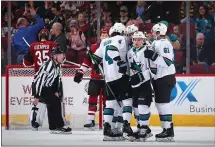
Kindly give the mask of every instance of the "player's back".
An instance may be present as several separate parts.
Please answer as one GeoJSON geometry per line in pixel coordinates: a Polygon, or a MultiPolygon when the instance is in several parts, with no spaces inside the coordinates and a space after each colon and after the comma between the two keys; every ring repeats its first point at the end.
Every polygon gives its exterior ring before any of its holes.
{"type": "Polygon", "coordinates": [[[57,45],[54,42],[50,41],[45,41],[43,42],[36,42],[32,44],[31,44],[29,52],[24,60],[25,64],[25,66],[27,61],[27,66],[31,66],[34,65],[35,71],[36,72],[37,72],[39,68],[42,64],[44,62],[48,61],[50,58],[50,52],[53,47],[57,45]],[[30,61],[32,62],[29,62],[30,61]]]}
{"type": "Polygon", "coordinates": [[[113,40],[117,40],[119,44],[119,45],[118,49],[120,53],[120,57],[121,57],[123,61],[126,61],[126,56],[129,49],[128,48],[127,41],[125,36],[118,35],[116,36],[115,37],[114,35],[113,40]]]}
{"type": "MultiPolygon", "coordinates": [[[[175,74],[175,67],[173,63],[174,59],[174,52],[173,47],[169,41],[168,39],[159,39],[161,40],[157,40],[152,43],[152,47],[162,58],[162,60],[155,60],[155,62],[157,61],[156,65],[157,71],[155,78],[156,79],[161,78],[167,75],[175,74]],[[159,61],[161,62],[158,62],[159,61]]],[[[153,64],[152,64],[153,66],[155,65],[153,64]]]]}
{"type": "Polygon", "coordinates": [[[35,71],[37,68],[37,71],[42,64],[44,62],[48,61],[50,58],[50,54],[51,50],[55,45],[55,43],[50,41],[46,41],[42,42],[38,42],[33,45],[33,55],[34,59],[35,71]]]}
{"type": "Polygon", "coordinates": [[[117,57],[120,56],[124,59],[121,60],[126,60],[126,51],[127,51],[126,47],[125,38],[122,36],[116,35],[118,36],[111,37],[107,39],[102,40],[102,41],[99,48],[97,52],[102,59],[103,57],[103,63],[105,75],[105,78],[107,82],[113,81],[118,79],[122,77],[122,74],[118,72],[119,68],[117,64],[117,61],[113,60],[117,57]]]}

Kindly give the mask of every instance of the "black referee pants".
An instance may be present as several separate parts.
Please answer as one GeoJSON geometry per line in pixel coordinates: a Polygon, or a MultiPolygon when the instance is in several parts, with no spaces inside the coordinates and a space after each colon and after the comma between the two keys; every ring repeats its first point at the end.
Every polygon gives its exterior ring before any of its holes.
{"type": "Polygon", "coordinates": [[[55,92],[52,91],[54,90],[50,87],[51,88],[44,88],[43,93],[43,97],[44,101],[47,105],[47,109],[48,117],[49,128],[50,130],[54,130],[58,128],[60,128],[66,125],[65,115],[64,110],[63,104],[61,98],[55,96],[55,92]]]}

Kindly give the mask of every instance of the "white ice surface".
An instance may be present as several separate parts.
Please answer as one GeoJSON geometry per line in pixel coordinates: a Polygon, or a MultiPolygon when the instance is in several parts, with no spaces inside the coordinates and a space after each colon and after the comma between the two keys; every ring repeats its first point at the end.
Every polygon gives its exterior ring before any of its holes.
{"type": "MultiPolygon", "coordinates": [[[[169,143],[165,143],[155,142],[155,140],[154,136],[150,138],[145,142],[132,142],[122,141],[118,142],[114,141],[110,142],[104,142],[102,141],[103,137],[102,135],[102,131],[96,130],[98,131],[89,131],[77,130],[73,130],[73,134],[68,135],[62,134],[52,134],[47,130],[34,131],[28,130],[6,130],[2,127],[2,145],[58,145],[112,145],[110,144],[119,145],[165,145],[169,144],[174,145],[203,145],[201,146],[208,145],[215,145],[215,128],[213,127],[175,127],[175,142],[169,143]]],[[[154,135],[161,132],[161,128],[157,127],[151,127],[153,135],[154,135]]]]}

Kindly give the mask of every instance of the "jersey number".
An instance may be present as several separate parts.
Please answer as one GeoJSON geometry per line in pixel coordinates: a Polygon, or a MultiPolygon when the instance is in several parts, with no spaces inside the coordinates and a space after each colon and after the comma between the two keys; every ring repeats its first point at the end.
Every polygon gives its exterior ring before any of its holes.
{"type": "Polygon", "coordinates": [[[105,59],[108,63],[109,65],[113,64],[113,59],[108,55],[108,51],[112,49],[109,47],[111,46],[107,45],[105,51],[105,59]]]}
{"type": "Polygon", "coordinates": [[[42,50],[44,51],[36,51],[35,55],[39,58],[38,59],[37,63],[40,67],[44,61],[48,61],[49,59],[48,52],[50,51],[46,50],[42,50]]]}
{"type": "Polygon", "coordinates": [[[169,50],[169,48],[164,48],[164,53],[170,53],[169,50]]]}

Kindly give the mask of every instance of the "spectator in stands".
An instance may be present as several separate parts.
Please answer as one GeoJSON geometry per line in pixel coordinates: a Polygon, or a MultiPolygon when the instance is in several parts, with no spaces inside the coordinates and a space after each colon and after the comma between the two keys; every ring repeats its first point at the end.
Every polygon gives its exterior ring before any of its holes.
{"type": "MultiPolygon", "coordinates": [[[[7,37],[8,31],[9,30],[8,27],[8,14],[6,11],[3,13],[3,17],[1,23],[1,36],[3,37],[7,37]]],[[[11,33],[15,33],[16,31],[16,22],[14,20],[14,16],[12,12],[11,15],[11,27],[10,31],[11,29],[11,33]]]]}
{"type": "Polygon", "coordinates": [[[111,14],[111,12],[105,9],[103,9],[102,18],[105,22],[113,22],[111,14]]]}
{"type": "Polygon", "coordinates": [[[112,26],[113,25],[111,21],[106,21],[104,27],[105,31],[106,29],[108,33],[109,31],[112,26]]]}
{"type": "Polygon", "coordinates": [[[209,65],[212,64],[213,60],[211,54],[215,53],[214,52],[214,46],[211,44],[214,44],[214,42],[207,42],[206,44],[205,39],[205,37],[203,33],[198,33],[196,37],[196,46],[192,47],[191,50],[191,54],[190,52],[191,58],[191,64],[196,64],[205,63],[209,65]]]}
{"type": "Polygon", "coordinates": [[[197,19],[196,20],[196,24],[195,22],[196,28],[196,33],[202,33],[206,36],[212,29],[214,25],[213,26],[214,22],[214,21],[212,17],[208,15],[208,10],[206,6],[202,5],[199,8],[199,15],[197,19]]]}
{"type": "Polygon", "coordinates": [[[78,24],[79,25],[82,32],[86,35],[87,35],[88,25],[86,22],[86,20],[85,13],[79,13],[78,16],[78,20],[77,18],[78,24]]]}
{"type": "Polygon", "coordinates": [[[131,17],[134,19],[138,20],[139,23],[151,23],[151,21],[149,17],[150,15],[151,14],[147,12],[146,14],[145,11],[148,11],[147,7],[148,5],[146,1],[137,1],[137,3],[135,7],[132,9],[134,9],[131,17]]]}
{"type": "MultiPolygon", "coordinates": [[[[35,20],[31,14],[30,9],[30,4],[26,2],[25,5],[25,10],[23,14],[23,15],[28,21],[30,25],[34,25],[36,23],[35,20]]],[[[41,16],[40,15],[40,17],[41,17],[41,16]]]]}
{"type": "Polygon", "coordinates": [[[77,21],[76,20],[72,20],[70,26],[70,32],[68,34],[68,38],[71,49],[70,47],[71,50],[68,51],[70,52],[69,55],[71,52],[70,60],[72,60],[77,63],[81,64],[84,58],[85,58],[86,52],[86,39],[84,33],[81,31],[80,26],[79,26],[77,21]]]}
{"type": "Polygon", "coordinates": [[[176,35],[176,36],[178,39],[181,45],[181,50],[185,50],[186,46],[186,39],[185,35],[181,33],[181,29],[179,25],[175,25],[173,28],[173,34],[176,35]]]}
{"type": "Polygon", "coordinates": [[[123,3],[123,1],[111,1],[113,2],[108,2],[108,8],[111,13],[113,16],[112,17],[114,21],[118,19],[118,17],[120,17],[119,13],[120,15],[120,10],[121,6],[125,5],[123,3]]]}
{"type": "MultiPolygon", "coordinates": [[[[179,41],[181,45],[181,50],[185,50],[186,48],[186,36],[185,35],[187,34],[182,34],[181,31],[181,27],[179,25],[175,25],[173,28],[173,34],[177,36],[179,41]]],[[[190,46],[193,46],[194,45],[194,41],[193,38],[190,38],[190,46]]]]}
{"type": "MultiPolygon", "coordinates": [[[[209,5],[208,8],[208,13],[210,16],[214,18],[215,17],[214,15],[215,13],[215,6],[211,5],[209,5]]],[[[214,19],[214,20],[215,20],[215,19],[214,19]]]]}
{"type": "Polygon", "coordinates": [[[59,22],[55,22],[52,26],[50,33],[51,33],[51,41],[53,41],[60,45],[61,49],[63,49],[66,54],[67,51],[67,39],[65,35],[62,31],[63,31],[63,27],[62,26],[59,22]]]}
{"type": "MultiPolygon", "coordinates": [[[[88,45],[93,44],[97,43],[96,42],[97,34],[97,21],[94,21],[92,25],[90,27],[88,39],[87,41],[89,41],[88,44],[88,45]]],[[[100,29],[104,27],[105,23],[104,20],[101,19],[100,24],[100,29]]]]}
{"type": "MultiPolygon", "coordinates": [[[[191,1],[190,3],[190,7],[189,10],[190,8],[189,12],[190,10],[189,16],[190,14],[190,23],[195,23],[195,17],[197,10],[197,6],[195,2],[193,1],[191,1]]],[[[186,14],[186,1],[182,1],[181,3],[180,12],[180,23],[186,23],[187,19],[186,14]]]]}
{"type": "Polygon", "coordinates": [[[57,22],[61,23],[62,27],[63,27],[62,32],[64,32],[65,26],[65,19],[61,13],[60,9],[60,5],[59,7],[58,3],[54,3],[56,4],[53,4],[51,10],[54,15],[54,19],[50,21],[50,26],[51,26],[56,22],[57,22]]]}
{"type": "Polygon", "coordinates": [[[140,25],[138,21],[134,19],[131,19],[127,22],[126,27],[133,24],[137,27],[139,28],[137,29],[140,29],[140,25]]]}
{"type": "Polygon", "coordinates": [[[128,8],[125,6],[121,6],[120,9],[120,17],[115,21],[118,22],[123,23],[125,26],[126,24],[129,20],[130,18],[129,17],[128,8]]]}
{"type": "Polygon", "coordinates": [[[49,23],[50,23],[51,19],[52,18],[48,15],[45,15],[44,18],[45,24],[44,28],[49,30],[50,32],[51,27],[49,23]]]}
{"type": "Polygon", "coordinates": [[[166,20],[171,23],[178,24],[179,22],[178,17],[177,17],[179,12],[179,8],[178,5],[180,5],[179,2],[175,1],[174,2],[172,1],[158,1],[156,2],[152,2],[152,3],[148,11],[149,11],[150,15],[151,22],[153,23],[157,23],[161,21],[162,20],[166,20]]]}
{"type": "Polygon", "coordinates": [[[61,5],[60,6],[65,8],[65,10],[70,10],[71,11],[76,10],[76,2],[74,1],[63,1],[61,5]]]}
{"type": "Polygon", "coordinates": [[[15,34],[13,38],[13,44],[15,49],[17,53],[17,62],[18,64],[22,64],[23,58],[24,56],[27,52],[29,48],[29,47],[23,39],[23,36],[28,43],[28,44],[32,44],[33,42],[37,41],[37,35],[40,30],[44,27],[44,23],[42,18],[38,15],[37,16],[36,11],[34,8],[33,2],[30,7],[30,12],[32,16],[33,16],[36,21],[36,24],[34,25],[29,25],[29,23],[26,19],[22,17],[18,19],[17,24],[18,30],[15,34]]]}
{"type": "Polygon", "coordinates": [[[49,16],[49,17],[51,21],[54,17],[54,13],[53,15],[51,8],[52,9],[53,2],[51,1],[44,1],[45,12],[45,16],[49,16]]]}

